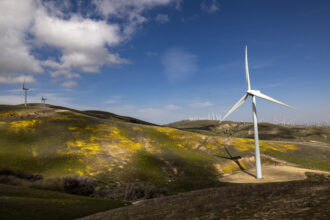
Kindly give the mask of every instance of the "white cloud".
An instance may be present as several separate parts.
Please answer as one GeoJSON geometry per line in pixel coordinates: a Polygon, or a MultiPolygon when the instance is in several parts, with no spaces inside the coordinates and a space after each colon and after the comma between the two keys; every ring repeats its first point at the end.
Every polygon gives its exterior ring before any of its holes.
{"type": "Polygon", "coordinates": [[[122,40],[119,26],[116,24],[109,24],[104,21],[95,21],[88,18],[84,18],[78,15],[72,15],[69,19],[65,19],[48,14],[46,8],[39,8],[36,13],[36,20],[34,25],[32,28],[32,32],[35,36],[39,44],[44,44],[61,49],[62,55],[59,62],[52,60],[47,60],[43,62],[43,65],[56,69],[76,69],[85,72],[98,72],[100,67],[106,64],[117,64],[128,63],[125,59],[120,58],[118,54],[109,52],[106,46],[112,47],[119,44],[122,40]]]}
{"type": "Polygon", "coordinates": [[[108,24],[104,21],[96,21],[76,15],[72,15],[71,19],[63,19],[49,15],[44,8],[39,8],[36,13],[36,19],[32,31],[41,42],[67,50],[93,50],[91,49],[102,47],[106,44],[110,46],[116,45],[121,41],[118,24],[108,24]]]}
{"type": "Polygon", "coordinates": [[[201,3],[201,7],[202,11],[209,13],[213,13],[219,10],[220,5],[217,0],[205,0],[201,3]]]}
{"type": "Polygon", "coordinates": [[[168,105],[167,105],[165,109],[168,110],[173,111],[174,110],[178,110],[182,108],[176,105],[170,104],[168,105]]]}
{"type": "Polygon", "coordinates": [[[170,4],[174,4],[177,9],[182,1],[180,0],[133,0],[135,1],[127,0],[93,0],[94,4],[96,5],[98,9],[104,16],[108,16],[125,17],[128,19],[133,19],[137,17],[142,16],[141,14],[146,10],[150,10],[152,8],[159,6],[165,6],[170,4]]]}
{"type": "Polygon", "coordinates": [[[202,102],[195,102],[189,105],[192,107],[202,108],[209,107],[215,105],[211,102],[209,101],[206,101],[202,102]]]}
{"type": "Polygon", "coordinates": [[[164,73],[170,82],[175,82],[183,80],[188,78],[194,74],[197,70],[197,64],[196,66],[197,56],[187,51],[180,48],[172,48],[165,52],[165,53],[162,59],[162,63],[165,69],[164,73]]]}
{"type": "Polygon", "coordinates": [[[70,88],[76,86],[77,86],[77,82],[75,81],[67,81],[65,82],[64,82],[60,85],[63,87],[70,88]]]}
{"type": "Polygon", "coordinates": [[[27,75],[21,75],[17,76],[11,75],[0,75],[0,84],[14,84],[23,83],[25,81],[27,83],[31,83],[35,82],[35,78],[33,76],[27,75]]]}
{"type": "Polygon", "coordinates": [[[131,38],[132,34],[136,31],[137,27],[149,19],[145,17],[144,12],[159,6],[165,6],[172,5],[176,7],[180,6],[181,0],[137,0],[133,1],[111,0],[95,0],[89,4],[94,4],[95,8],[90,12],[84,13],[79,10],[72,12],[73,4],[68,0],[57,2],[53,1],[31,0],[1,0],[0,5],[0,74],[3,82],[6,78],[10,81],[15,81],[14,79],[18,74],[41,73],[45,70],[50,72],[52,77],[77,78],[78,74],[73,72],[98,72],[102,66],[107,65],[128,64],[128,61],[115,52],[115,47],[131,38]],[[60,52],[52,57],[53,54],[42,54],[44,60],[40,60],[41,55],[37,51],[45,45],[60,52]],[[93,16],[100,12],[103,16],[93,16]],[[13,74],[11,78],[8,75],[13,74]]]}
{"type": "Polygon", "coordinates": [[[176,9],[179,9],[181,4],[182,0],[124,0],[126,1],[120,0],[93,0],[94,3],[99,11],[106,17],[116,17],[125,20],[125,24],[123,27],[123,32],[126,38],[130,38],[131,34],[142,24],[149,20],[142,14],[147,10],[157,7],[169,5],[171,4],[175,6],[176,9]]]}
{"type": "Polygon", "coordinates": [[[43,71],[38,60],[30,53],[31,46],[28,43],[27,37],[25,31],[29,28],[33,21],[33,15],[35,6],[34,1],[30,0],[22,1],[18,2],[10,0],[4,0],[0,2],[0,71],[0,75],[8,74],[13,72],[15,73],[19,72],[28,73],[40,73],[43,71]]]}
{"type": "Polygon", "coordinates": [[[59,70],[50,72],[51,77],[56,78],[61,76],[65,76],[64,77],[69,79],[76,78],[80,78],[80,75],[76,73],[74,73],[66,69],[64,69],[60,70],[62,69],[59,70]]]}
{"type": "Polygon", "coordinates": [[[166,14],[158,14],[155,18],[156,21],[162,24],[166,23],[170,21],[169,16],[166,14]]]}

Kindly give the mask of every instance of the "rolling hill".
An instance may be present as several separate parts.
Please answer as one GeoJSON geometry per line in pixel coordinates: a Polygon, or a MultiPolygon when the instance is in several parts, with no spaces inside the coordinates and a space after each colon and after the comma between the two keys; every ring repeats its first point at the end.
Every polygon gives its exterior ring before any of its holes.
{"type": "Polygon", "coordinates": [[[81,220],[109,220],[142,219],[148,220],[159,219],[271,219],[275,220],[280,219],[329,219],[330,213],[330,194],[329,179],[323,181],[314,181],[310,175],[308,180],[280,183],[258,184],[233,185],[221,187],[198,190],[171,196],[141,201],[132,205],[94,214],[93,215],[81,218],[81,220]]]}
{"type": "MultiPolygon", "coordinates": [[[[82,111],[51,105],[30,104],[26,109],[23,105],[11,106],[0,105],[0,169],[8,169],[40,174],[46,179],[71,175],[86,176],[96,181],[97,185],[95,196],[131,200],[137,199],[142,197],[147,198],[187,191],[223,185],[221,178],[241,170],[254,169],[254,142],[247,136],[239,136],[248,130],[248,124],[241,129],[231,128],[232,135],[207,131],[207,135],[195,129],[181,125],[176,128],[155,125],[136,119],[99,111],[82,111]]],[[[303,136],[285,139],[282,135],[277,141],[271,140],[260,141],[263,165],[284,165],[319,170],[330,171],[330,149],[327,143],[328,135],[324,140],[322,144],[311,142],[303,136]]],[[[264,126],[260,126],[260,134],[264,132],[264,126]]],[[[276,129],[277,125],[267,125],[276,129]]]]}
{"type": "MultiPolygon", "coordinates": [[[[288,141],[311,142],[320,142],[330,144],[330,127],[326,126],[309,126],[287,125],[272,124],[263,122],[258,124],[259,130],[259,138],[263,140],[283,140],[288,141]]],[[[253,123],[239,122],[226,121],[222,122],[209,120],[201,120],[191,121],[186,120],[182,121],[171,123],[165,126],[187,131],[195,132],[208,135],[215,135],[227,137],[254,138],[253,129],[253,123]]]]}
{"type": "Polygon", "coordinates": [[[86,197],[56,192],[34,189],[23,187],[12,186],[0,184],[0,219],[12,220],[21,219],[19,220],[32,219],[45,219],[60,220],[71,219],[81,217],[98,212],[116,208],[129,204],[126,202],[93,198],[86,197]]]}

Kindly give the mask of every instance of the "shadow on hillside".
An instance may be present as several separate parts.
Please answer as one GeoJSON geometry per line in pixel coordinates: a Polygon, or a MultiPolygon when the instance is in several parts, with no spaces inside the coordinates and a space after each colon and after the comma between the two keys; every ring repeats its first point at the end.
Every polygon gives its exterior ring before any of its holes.
{"type": "Polygon", "coordinates": [[[239,161],[239,159],[243,158],[240,156],[232,156],[228,149],[226,148],[228,147],[224,147],[225,150],[228,156],[228,157],[217,155],[216,156],[226,159],[234,161],[238,166],[242,172],[243,172],[251,176],[256,178],[257,177],[253,174],[247,171],[246,170],[241,164],[239,161]]]}

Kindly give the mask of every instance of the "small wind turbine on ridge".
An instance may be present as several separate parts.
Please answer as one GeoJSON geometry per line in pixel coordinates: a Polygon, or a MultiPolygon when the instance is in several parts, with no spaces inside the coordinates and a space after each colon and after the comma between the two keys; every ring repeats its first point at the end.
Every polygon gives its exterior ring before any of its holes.
{"type": "Polygon", "coordinates": [[[27,102],[27,92],[29,89],[30,88],[26,88],[25,85],[25,79],[23,83],[22,90],[24,91],[25,95],[25,101],[24,105],[26,108],[27,102]]]}
{"type": "Polygon", "coordinates": [[[258,179],[262,179],[262,174],[261,163],[259,145],[258,127],[256,107],[256,97],[262,98],[275,103],[294,109],[296,109],[295,108],[282,102],[268,96],[262,93],[258,90],[252,90],[251,88],[249,76],[248,62],[247,53],[247,47],[246,45],[245,52],[245,64],[246,80],[248,89],[245,95],[231,108],[223,118],[221,121],[222,121],[227,117],[236,109],[245,102],[249,95],[250,96],[252,97],[252,109],[253,113],[254,129],[255,151],[256,173],[256,178],[258,179]]]}
{"type": "Polygon", "coordinates": [[[45,107],[45,101],[48,99],[42,96],[41,101],[44,105],[45,107]]]}

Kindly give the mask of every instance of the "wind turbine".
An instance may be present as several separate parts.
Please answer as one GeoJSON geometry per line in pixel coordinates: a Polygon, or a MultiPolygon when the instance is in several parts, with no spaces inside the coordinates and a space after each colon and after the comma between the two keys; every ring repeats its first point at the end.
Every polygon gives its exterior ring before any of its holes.
{"type": "Polygon", "coordinates": [[[290,108],[295,109],[295,108],[282,102],[268,96],[262,93],[258,90],[252,90],[250,84],[249,73],[248,64],[247,51],[247,47],[246,45],[245,52],[245,64],[246,80],[248,89],[245,95],[231,108],[223,118],[221,121],[222,121],[227,117],[236,109],[245,102],[249,95],[250,96],[252,97],[252,109],[253,113],[254,129],[255,151],[255,156],[257,179],[261,179],[262,177],[261,162],[260,157],[259,142],[257,118],[256,105],[256,97],[262,98],[267,100],[290,108]]]}
{"type": "Polygon", "coordinates": [[[45,107],[45,101],[48,99],[42,96],[41,101],[44,105],[45,107]]]}
{"type": "Polygon", "coordinates": [[[27,92],[29,89],[30,88],[26,88],[25,85],[25,79],[23,83],[22,90],[24,91],[25,95],[25,104],[24,104],[26,108],[27,102],[27,92]]]}

